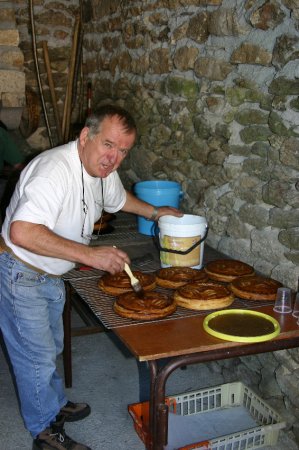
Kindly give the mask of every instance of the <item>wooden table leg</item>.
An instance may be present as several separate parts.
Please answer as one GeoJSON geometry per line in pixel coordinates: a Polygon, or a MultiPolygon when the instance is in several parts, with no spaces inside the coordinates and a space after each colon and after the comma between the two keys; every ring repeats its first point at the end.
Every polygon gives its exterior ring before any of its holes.
{"type": "Polygon", "coordinates": [[[72,387],[72,364],[71,333],[71,293],[72,289],[69,283],[66,280],[65,284],[66,292],[66,300],[64,308],[63,316],[64,330],[64,347],[63,354],[64,370],[65,384],[66,388],[72,387]]]}

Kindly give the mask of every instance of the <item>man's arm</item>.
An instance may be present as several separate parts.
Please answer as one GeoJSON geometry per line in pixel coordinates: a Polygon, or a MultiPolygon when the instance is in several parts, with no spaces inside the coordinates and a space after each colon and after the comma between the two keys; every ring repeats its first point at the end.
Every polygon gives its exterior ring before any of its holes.
{"type": "Polygon", "coordinates": [[[126,191],[126,201],[122,209],[122,211],[136,214],[144,217],[151,220],[157,220],[161,217],[165,215],[170,215],[178,217],[182,217],[183,213],[176,208],[167,206],[161,206],[157,208],[150,204],[139,199],[132,194],[128,191],[126,191]]]}
{"type": "Polygon", "coordinates": [[[107,271],[113,274],[123,271],[125,262],[130,263],[128,255],[121,250],[113,247],[96,246],[92,247],[61,237],[54,233],[45,226],[40,224],[35,224],[23,221],[15,221],[11,224],[10,231],[10,238],[13,244],[23,248],[33,253],[45,256],[62,259],[83,264],[98,269],[107,271]]]}

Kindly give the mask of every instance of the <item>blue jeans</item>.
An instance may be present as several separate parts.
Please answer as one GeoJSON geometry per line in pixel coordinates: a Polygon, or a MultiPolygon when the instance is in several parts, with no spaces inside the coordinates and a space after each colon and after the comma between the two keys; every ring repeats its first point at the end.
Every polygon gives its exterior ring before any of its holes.
{"type": "Polygon", "coordinates": [[[54,278],[35,272],[5,252],[0,255],[0,326],[13,369],[17,385],[22,416],[26,427],[34,438],[42,431],[49,426],[61,409],[67,402],[64,390],[64,384],[56,369],[56,357],[63,351],[63,323],[62,316],[65,299],[65,290],[63,281],[59,278],[54,278]]]}

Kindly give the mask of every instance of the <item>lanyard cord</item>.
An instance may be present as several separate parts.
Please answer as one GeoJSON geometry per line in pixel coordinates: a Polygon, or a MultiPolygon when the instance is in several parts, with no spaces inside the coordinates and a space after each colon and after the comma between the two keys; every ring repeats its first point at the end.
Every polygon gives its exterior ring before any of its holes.
{"type": "MultiPolygon", "coordinates": [[[[85,223],[85,219],[88,211],[88,206],[85,201],[85,188],[83,172],[83,165],[81,160],[80,159],[81,167],[81,172],[82,192],[82,196],[83,212],[85,216],[84,218],[81,235],[83,238],[84,227],[85,223]]],[[[101,186],[102,204],[102,208],[100,221],[100,225],[101,225],[103,217],[104,205],[104,197],[103,180],[104,179],[100,178],[101,182],[101,186]]],[[[100,233],[100,226],[97,234],[98,236],[100,233]]]]}
{"type": "Polygon", "coordinates": [[[87,206],[85,202],[85,197],[84,184],[83,169],[83,165],[81,160],[80,159],[81,167],[81,174],[82,190],[82,199],[83,207],[83,211],[86,215],[87,211],[86,206],[87,208],[87,206]]]}
{"type": "MultiPolygon", "coordinates": [[[[81,160],[80,159],[81,167],[81,172],[82,190],[82,197],[83,209],[85,205],[86,206],[87,206],[85,202],[84,189],[85,189],[83,173],[83,165],[81,160]]],[[[104,199],[103,184],[103,180],[104,179],[100,178],[101,182],[101,187],[102,205],[103,210],[104,208],[104,199]]]]}

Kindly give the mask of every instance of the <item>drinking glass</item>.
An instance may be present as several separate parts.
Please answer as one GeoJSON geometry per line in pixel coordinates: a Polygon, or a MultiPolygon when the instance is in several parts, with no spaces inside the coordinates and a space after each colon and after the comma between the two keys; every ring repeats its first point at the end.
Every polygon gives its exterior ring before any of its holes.
{"type": "Polygon", "coordinates": [[[299,318],[299,293],[297,293],[295,299],[292,315],[297,318],[299,318]]]}
{"type": "Polygon", "coordinates": [[[278,288],[276,296],[275,304],[273,310],[276,312],[284,314],[286,313],[290,313],[292,310],[292,301],[291,290],[290,288],[280,287],[282,288],[278,288]]]}

